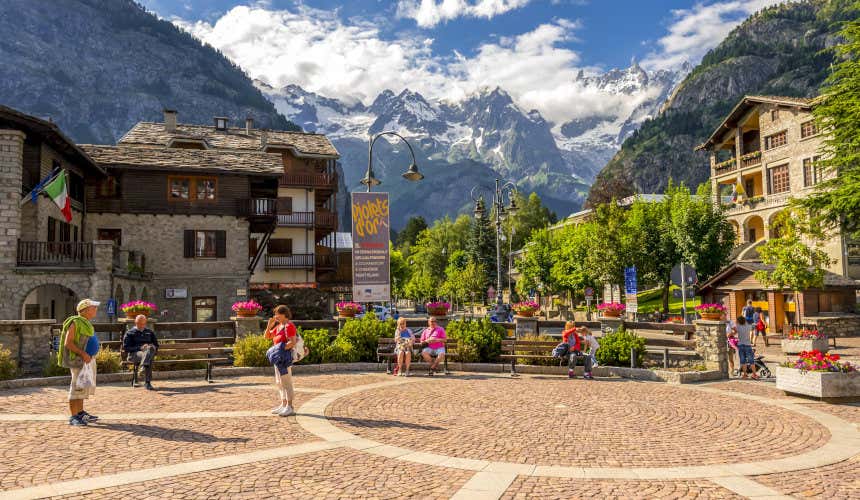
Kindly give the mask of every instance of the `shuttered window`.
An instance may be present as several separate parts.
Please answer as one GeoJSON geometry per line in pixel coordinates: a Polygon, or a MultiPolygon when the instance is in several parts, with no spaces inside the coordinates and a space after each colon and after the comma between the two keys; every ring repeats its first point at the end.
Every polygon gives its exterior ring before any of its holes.
{"type": "Polygon", "coordinates": [[[278,214],[288,214],[292,213],[293,209],[293,197],[279,197],[277,200],[277,204],[278,214]]]}
{"type": "Polygon", "coordinates": [[[226,258],[226,231],[216,230],[184,230],[184,258],[226,258]]]}
{"type": "Polygon", "coordinates": [[[268,253],[274,255],[288,255],[292,254],[292,239],[286,238],[282,238],[280,239],[270,239],[267,246],[268,253]]]}

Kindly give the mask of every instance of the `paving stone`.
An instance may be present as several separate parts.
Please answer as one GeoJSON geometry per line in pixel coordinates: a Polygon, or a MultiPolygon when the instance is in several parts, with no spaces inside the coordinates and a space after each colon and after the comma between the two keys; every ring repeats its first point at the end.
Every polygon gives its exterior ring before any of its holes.
{"type": "Polygon", "coordinates": [[[687,499],[738,499],[742,497],[707,480],[685,481],[650,481],[574,479],[519,476],[501,497],[504,500],[535,499],[586,499],[609,498],[642,499],[658,499],[680,498],[687,499]]]}
{"type": "Polygon", "coordinates": [[[823,467],[792,472],[758,476],[752,477],[756,481],[788,495],[805,498],[845,498],[860,498],[860,456],[856,456],[849,460],[823,467]]]}

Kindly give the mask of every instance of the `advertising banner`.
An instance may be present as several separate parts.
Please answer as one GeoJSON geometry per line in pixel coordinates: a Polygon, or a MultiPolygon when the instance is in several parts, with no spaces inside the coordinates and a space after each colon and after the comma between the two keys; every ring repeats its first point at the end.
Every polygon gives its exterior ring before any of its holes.
{"type": "Polygon", "coordinates": [[[352,234],[353,302],[383,302],[390,301],[390,266],[389,243],[390,238],[389,211],[389,193],[355,192],[352,196],[351,208],[352,212],[352,234]]]}

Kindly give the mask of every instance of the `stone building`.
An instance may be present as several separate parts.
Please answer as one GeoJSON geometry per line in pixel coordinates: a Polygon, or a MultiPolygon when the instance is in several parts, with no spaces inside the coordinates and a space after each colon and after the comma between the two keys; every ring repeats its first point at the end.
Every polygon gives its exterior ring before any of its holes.
{"type": "Polygon", "coordinates": [[[823,179],[823,171],[817,166],[824,137],[818,131],[811,112],[815,101],[811,99],[775,96],[745,96],[735,107],[699,149],[710,151],[711,184],[737,234],[737,246],[733,253],[733,264],[704,284],[701,289],[707,300],[724,301],[735,316],[749,299],[771,315],[772,330],[816,314],[849,311],[855,308],[855,293],[860,275],[860,244],[839,233],[833,234],[822,246],[833,262],[828,270],[824,290],[808,290],[796,297],[790,291],[772,290],[760,284],[752,275],[755,270],[768,269],[759,261],[758,250],[760,245],[779,234],[777,216],[787,208],[790,198],[802,197],[823,179]]]}

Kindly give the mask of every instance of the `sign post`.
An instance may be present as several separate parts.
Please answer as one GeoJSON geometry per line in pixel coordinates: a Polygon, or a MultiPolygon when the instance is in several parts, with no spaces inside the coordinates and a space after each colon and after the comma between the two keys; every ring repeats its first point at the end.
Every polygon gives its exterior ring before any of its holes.
{"type": "Polygon", "coordinates": [[[389,240],[390,242],[389,203],[388,193],[364,192],[354,192],[352,196],[352,230],[353,250],[352,254],[353,264],[353,300],[357,302],[389,302],[391,297],[389,240]]]}
{"type": "Polygon", "coordinates": [[[625,288],[626,310],[627,312],[631,312],[635,314],[638,312],[638,299],[637,295],[638,291],[637,272],[635,265],[630,267],[626,267],[624,272],[625,288]]]}

